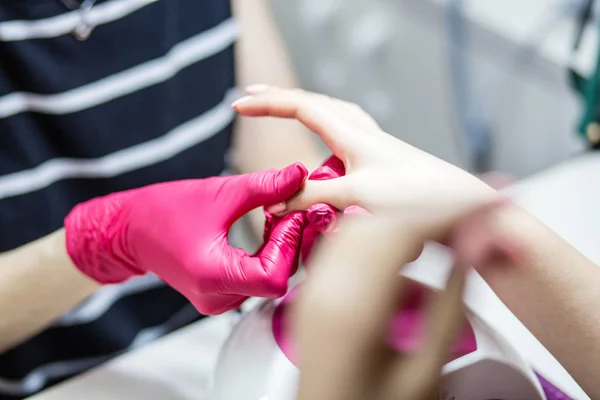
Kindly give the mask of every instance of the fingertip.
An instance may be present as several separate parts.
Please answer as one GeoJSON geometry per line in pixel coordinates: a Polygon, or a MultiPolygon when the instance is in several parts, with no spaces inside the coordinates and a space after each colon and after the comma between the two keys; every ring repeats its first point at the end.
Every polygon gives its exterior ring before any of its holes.
{"type": "Polygon", "coordinates": [[[300,248],[302,241],[303,233],[308,223],[304,212],[295,211],[288,214],[277,224],[263,250],[260,254],[261,263],[268,276],[266,280],[263,297],[277,298],[283,296],[287,291],[289,278],[297,271],[300,254],[300,248]]]}
{"type": "Polygon", "coordinates": [[[322,203],[313,205],[308,208],[306,213],[308,221],[315,229],[321,233],[327,233],[331,231],[335,226],[337,218],[337,211],[332,205],[322,203]]]}
{"type": "Polygon", "coordinates": [[[334,173],[338,176],[344,176],[346,171],[345,170],[345,165],[343,161],[338,157],[334,155],[333,155],[328,159],[327,159],[323,165],[329,168],[334,171],[334,173]]]}
{"type": "Polygon", "coordinates": [[[265,211],[270,214],[276,216],[281,216],[286,213],[287,209],[286,203],[285,202],[281,202],[274,205],[272,205],[265,207],[265,211]]]}
{"type": "Polygon", "coordinates": [[[305,182],[309,174],[308,170],[304,164],[300,162],[296,162],[286,167],[286,171],[290,174],[291,178],[296,181],[301,185],[305,182]]]}
{"type": "MultiPolygon", "coordinates": [[[[282,201],[283,202],[298,192],[304,184],[308,176],[308,170],[302,163],[298,162],[290,165],[282,170],[280,170],[277,176],[279,191],[279,195],[282,201]]],[[[281,213],[281,210],[277,211],[281,213]]]]}
{"type": "Polygon", "coordinates": [[[278,186],[280,192],[279,197],[283,200],[275,204],[267,205],[264,210],[268,213],[278,217],[282,217],[290,211],[288,208],[286,200],[292,197],[301,189],[308,177],[308,170],[302,163],[296,162],[283,169],[278,172],[278,178],[279,182],[278,186]]]}
{"type": "Polygon", "coordinates": [[[299,211],[292,211],[285,215],[278,223],[271,236],[271,240],[279,243],[279,247],[284,246],[289,246],[291,251],[291,249],[296,250],[299,243],[300,243],[302,234],[304,229],[309,223],[305,212],[299,211]]]}
{"type": "Polygon", "coordinates": [[[246,103],[249,103],[252,99],[253,101],[253,96],[244,96],[234,101],[231,105],[231,107],[237,110],[239,107],[246,103]]]}
{"type": "Polygon", "coordinates": [[[336,178],[340,176],[340,175],[336,173],[333,169],[327,166],[321,166],[314,171],[309,175],[309,179],[312,180],[326,180],[336,178]]]}

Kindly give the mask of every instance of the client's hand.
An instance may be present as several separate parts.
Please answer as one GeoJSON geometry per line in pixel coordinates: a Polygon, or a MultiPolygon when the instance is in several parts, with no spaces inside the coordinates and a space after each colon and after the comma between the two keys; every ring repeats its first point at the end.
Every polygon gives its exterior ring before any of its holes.
{"type": "Polygon", "coordinates": [[[243,175],[162,183],[94,199],[76,206],[65,220],[68,253],[76,266],[85,274],[103,284],[121,282],[133,276],[153,272],[185,296],[204,314],[217,314],[239,307],[248,296],[275,298],[285,294],[289,277],[297,267],[298,253],[305,221],[304,212],[292,212],[269,229],[263,245],[255,256],[247,255],[243,250],[231,247],[228,242],[228,232],[236,220],[252,209],[285,201],[300,189],[308,174],[303,164],[294,164],[282,170],[273,170],[243,175]]]}
{"type": "Polygon", "coordinates": [[[450,241],[454,247],[457,262],[448,281],[446,291],[438,295],[430,302],[427,328],[421,348],[409,355],[395,352],[388,344],[389,324],[398,307],[407,281],[397,276],[405,263],[410,261],[414,248],[429,237],[406,227],[402,220],[379,216],[349,218],[348,225],[324,245],[319,247],[314,255],[310,278],[304,283],[295,306],[294,319],[298,342],[301,374],[298,400],[422,400],[437,399],[440,382],[440,373],[463,322],[462,294],[467,264],[491,258],[513,258],[518,256],[517,247],[509,240],[503,240],[489,228],[489,218],[503,203],[490,203],[470,214],[450,231],[450,241]]]}
{"type": "Polygon", "coordinates": [[[355,105],[321,95],[298,90],[288,90],[276,88],[268,88],[259,92],[255,92],[233,104],[236,111],[246,116],[271,116],[297,119],[320,136],[333,153],[344,162],[346,175],[341,178],[329,180],[310,180],[296,197],[287,203],[287,210],[306,209],[315,203],[327,203],[341,210],[353,205],[361,206],[370,211],[377,209],[401,212],[406,218],[406,222],[418,225],[444,225],[448,227],[459,217],[475,205],[485,202],[496,192],[474,176],[421,150],[417,149],[382,131],[372,118],[355,105]]]}

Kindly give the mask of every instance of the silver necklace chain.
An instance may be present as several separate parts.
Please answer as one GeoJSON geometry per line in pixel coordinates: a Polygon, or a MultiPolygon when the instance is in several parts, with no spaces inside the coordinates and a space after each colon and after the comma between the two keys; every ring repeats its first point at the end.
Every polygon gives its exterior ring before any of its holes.
{"type": "Polygon", "coordinates": [[[93,8],[97,0],[85,0],[81,1],[73,0],[60,0],[62,4],[71,10],[76,11],[79,16],[79,20],[72,33],[75,38],[80,41],[84,41],[88,39],[92,32],[95,27],[90,22],[88,16],[89,11],[93,8]]]}

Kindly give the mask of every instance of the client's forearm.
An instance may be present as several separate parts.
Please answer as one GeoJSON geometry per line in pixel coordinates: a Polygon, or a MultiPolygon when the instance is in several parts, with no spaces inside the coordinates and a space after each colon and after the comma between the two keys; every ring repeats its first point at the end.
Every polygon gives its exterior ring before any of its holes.
{"type": "Polygon", "coordinates": [[[503,301],[513,312],[554,355],[592,398],[600,398],[600,383],[598,369],[590,366],[600,366],[600,269],[552,231],[534,218],[517,207],[512,207],[507,211],[496,215],[495,223],[497,228],[516,240],[526,250],[522,262],[517,265],[484,266],[481,270],[482,275],[503,301]]]}
{"type": "Polygon", "coordinates": [[[79,272],[73,265],[65,249],[65,231],[61,230],[14,250],[0,255],[0,352],[16,345],[41,331],[64,313],[93,293],[100,285],[79,272]]]}

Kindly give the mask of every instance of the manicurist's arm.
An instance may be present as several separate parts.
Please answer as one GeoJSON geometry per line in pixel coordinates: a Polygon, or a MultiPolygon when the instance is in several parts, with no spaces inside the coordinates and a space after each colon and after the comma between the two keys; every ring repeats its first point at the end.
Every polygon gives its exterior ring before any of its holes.
{"type": "Polygon", "coordinates": [[[23,341],[42,330],[63,314],[97,290],[100,285],[84,275],[73,265],[66,251],[64,230],[61,230],[11,251],[0,254],[0,352],[9,348],[23,341]]]}

